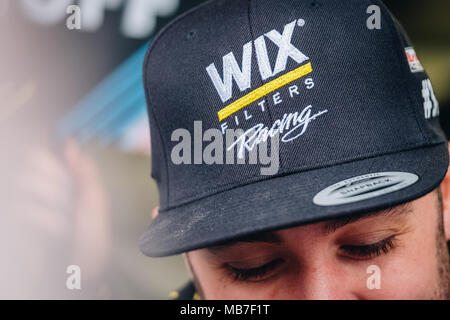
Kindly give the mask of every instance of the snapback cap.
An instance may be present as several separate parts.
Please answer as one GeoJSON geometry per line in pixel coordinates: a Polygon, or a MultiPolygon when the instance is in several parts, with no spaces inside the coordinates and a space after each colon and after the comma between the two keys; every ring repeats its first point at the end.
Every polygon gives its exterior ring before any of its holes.
{"type": "Polygon", "coordinates": [[[449,162],[446,138],[439,124],[439,107],[429,79],[405,33],[381,2],[364,0],[216,0],[207,2],[187,12],[169,24],[157,35],[147,52],[143,72],[152,139],[152,176],[157,182],[160,194],[160,211],[140,240],[140,249],[148,256],[165,256],[219,244],[258,232],[291,227],[364,212],[379,210],[417,199],[435,189],[445,177],[449,162]],[[189,144],[194,154],[209,144],[205,139],[199,144],[194,139],[202,136],[202,130],[215,128],[223,133],[229,129],[242,129],[234,150],[247,152],[261,134],[278,133],[279,170],[274,175],[261,175],[261,164],[228,164],[196,162],[176,164],[172,159],[174,149],[181,139],[173,133],[180,129],[194,140],[189,144]],[[378,27],[371,27],[368,20],[379,8],[378,27]]]}

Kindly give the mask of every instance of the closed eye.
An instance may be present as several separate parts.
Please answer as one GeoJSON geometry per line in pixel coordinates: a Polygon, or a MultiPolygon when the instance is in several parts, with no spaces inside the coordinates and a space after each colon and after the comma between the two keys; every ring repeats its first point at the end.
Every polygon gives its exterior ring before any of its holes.
{"type": "Polygon", "coordinates": [[[270,276],[271,272],[278,268],[280,265],[284,263],[284,259],[275,259],[268,263],[258,267],[246,269],[229,266],[230,273],[236,281],[259,281],[265,279],[270,276]]]}
{"type": "Polygon", "coordinates": [[[354,246],[356,245],[345,245],[340,248],[343,252],[345,256],[361,260],[372,259],[378,256],[389,253],[391,249],[395,249],[395,238],[396,237],[392,236],[373,244],[354,246]]]}

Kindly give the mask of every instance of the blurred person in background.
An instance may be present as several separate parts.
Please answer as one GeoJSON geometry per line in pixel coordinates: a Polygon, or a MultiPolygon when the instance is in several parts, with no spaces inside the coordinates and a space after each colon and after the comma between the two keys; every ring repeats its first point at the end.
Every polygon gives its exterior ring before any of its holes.
{"type": "MultiPolygon", "coordinates": [[[[14,279],[20,276],[31,289],[29,298],[40,291],[40,287],[51,289],[42,298],[57,298],[70,297],[69,292],[64,284],[68,274],[61,272],[74,263],[83,271],[83,297],[107,297],[109,289],[104,274],[110,259],[111,227],[109,202],[98,169],[92,158],[82,152],[77,142],[71,140],[63,145],[61,159],[43,147],[37,147],[27,153],[18,176],[13,194],[11,212],[16,212],[15,227],[22,229],[21,236],[13,240],[21,250],[14,252],[16,268],[12,268],[3,273],[5,280],[1,283],[8,283],[8,278],[14,279]],[[59,280],[60,286],[51,286],[59,280]]],[[[15,291],[25,289],[19,286],[13,287],[9,294],[20,298],[24,293],[15,291]]]]}
{"type": "Polygon", "coordinates": [[[0,34],[5,43],[2,49],[0,63],[0,141],[5,155],[0,160],[2,221],[0,225],[3,257],[0,261],[0,297],[5,298],[150,298],[165,297],[170,287],[187,279],[180,258],[147,262],[135,246],[152,206],[156,204],[156,189],[141,172],[148,169],[149,141],[143,90],[139,81],[141,74],[137,67],[143,63],[142,48],[170,16],[181,13],[201,1],[134,1],[22,0],[16,1],[0,0],[0,34]],[[79,266],[81,273],[81,288],[68,288],[67,282],[73,274],[67,272],[70,266],[79,266]],[[82,20],[80,29],[67,27],[78,11],[82,20]],[[127,75],[127,84],[121,77],[124,71],[127,75]]]}

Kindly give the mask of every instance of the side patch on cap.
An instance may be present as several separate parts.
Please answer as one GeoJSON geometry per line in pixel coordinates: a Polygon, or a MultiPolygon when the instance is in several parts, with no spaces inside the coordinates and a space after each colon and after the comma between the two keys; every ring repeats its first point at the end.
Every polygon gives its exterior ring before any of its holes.
{"type": "Polygon", "coordinates": [[[330,206],[356,202],[359,201],[372,198],[393,192],[404,188],[413,184],[418,181],[419,178],[416,174],[404,172],[381,172],[377,173],[372,173],[354,177],[341,181],[326,188],[316,194],[313,199],[314,204],[321,206],[330,206]]]}
{"type": "Polygon", "coordinates": [[[405,50],[406,55],[409,65],[410,69],[412,73],[421,72],[425,71],[419,60],[417,56],[413,47],[406,47],[405,50]]]}

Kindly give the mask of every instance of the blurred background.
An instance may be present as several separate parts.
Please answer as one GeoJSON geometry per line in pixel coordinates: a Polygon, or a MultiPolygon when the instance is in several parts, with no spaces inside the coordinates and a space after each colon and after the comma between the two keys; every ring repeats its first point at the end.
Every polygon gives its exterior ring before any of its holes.
{"type": "MultiPolygon", "coordinates": [[[[150,222],[152,209],[158,204],[158,191],[150,176],[150,162],[151,146],[144,94],[141,82],[141,68],[146,49],[157,31],[176,16],[204,1],[194,0],[0,0],[0,142],[2,153],[0,160],[0,298],[123,299],[166,299],[170,291],[183,285],[189,278],[180,256],[154,259],[143,256],[138,249],[138,238],[150,222]],[[79,265],[82,271],[82,290],[67,290],[66,284],[68,265],[79,265]],[[76,4],[81,10],[81,30],[70,30],[65,23],[74,11],[67,13],[67,7],[76,4]]],[[[416,52],[430,77],[440,105],[442,125],[449,136],[450,130],[450,0],[384,0],[386,4],[404,26],[414,45],[416,52]]]]}

